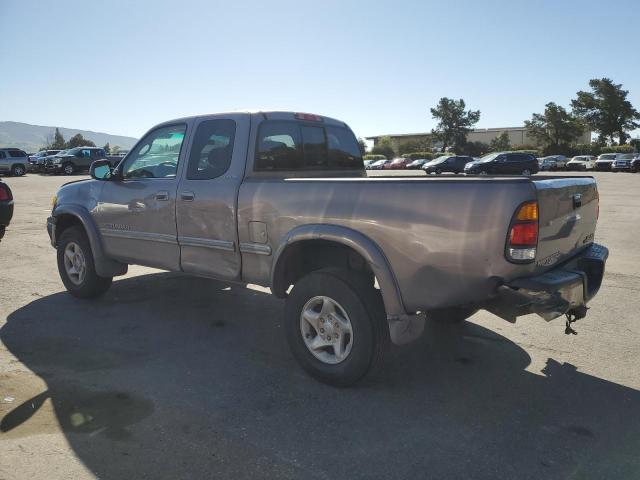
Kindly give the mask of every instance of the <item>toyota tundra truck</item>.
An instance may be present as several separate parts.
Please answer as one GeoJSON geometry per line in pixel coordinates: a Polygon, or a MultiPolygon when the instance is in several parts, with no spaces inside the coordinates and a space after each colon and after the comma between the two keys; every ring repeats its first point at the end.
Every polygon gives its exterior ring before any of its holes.
{"type": "Polygon", "coordinates": [[[274,296],[285,299],[284,330],[293,356],[310,375],[326,383],[343,386],[353,384],[380,364],[390,343],[404,344],[422,335],[425,319],[459,322],[483,308],[511,322],[531,312],[549,320],[566,315],[568,331],[572,321],[586,316],[586,304],[599,291],[608,250],[593,242],[600,202],[593,177],[466,176],[462,177],[367,177],[358,143],[350,128],[341,121],[319,115],[287,112],[249,112],[199,116],[169,121],[152,128],[115,168],[106,159],[92,163],[89,179],[65,184],[56,195],[47,228],[57,255],[58,271],[68,292],[78,298],[91,298],[107,292],[115,276],[126,274],[129,263],[204,277],[269,287],[274,296]]]}

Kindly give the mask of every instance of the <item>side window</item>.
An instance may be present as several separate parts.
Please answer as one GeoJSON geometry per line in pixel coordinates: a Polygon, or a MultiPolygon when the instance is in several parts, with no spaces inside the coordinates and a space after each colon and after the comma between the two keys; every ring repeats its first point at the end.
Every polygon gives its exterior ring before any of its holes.
{"type": "Polygon", "coordinates": [[[212,179],[218,177],[226,172],[230,166],[233,150],[236,126],[234,120],[212,120],[201,122],[196,131],[189,158],[187,170],[187,179],[212,179]]]}
{"type": "Polygon", "coordinates": [[[295,170],[303,168],[302,151],[300,147],[300,129],[297,123],[291,122],[271,122],[267,121],[262,123],[259,130],[255,164],[255,170],[295,170]]]}
{"type": "Polygon", "coordinates": [[[5,152],[1,151],[0,152],[0,159],[2,159],[6,158],[5,152]]]}
{"type": "Polygon", "coordinates": [[[321,168],[326,168],[327,164],[327,145],[325,140],[324,129],[320,127],[301,126],[302,139],[304,158],[304,168],[308,169],[321,168]]]}
{"type": "Polygon", "coordinates": [[[178,161],[186,130],[186,125],[181,124],[158,128],[150,133],[131,151],[123,168],[123,178],[175,178],[177,170],[178,161]]]}
{"type": "Polygon", "coordinates": [[[26,155],[27,154],[23,151],[19,150],[9,150],[9,156],[14,157],[25,157],[26,155]]]}
{"type": "Polygon", "coordinates": [[[87,158],[91,157],[91,150],[85,149],[83,149],[82,152],[82,157],[87,158]]]}
{"type": "Polygon", "coordinates": [[[329,168],[334,169],[364,169],[361,151],[356,139],[352,132],[347,128],[331,126],[327,126],[326,130],[329,158],[329,168]]]}

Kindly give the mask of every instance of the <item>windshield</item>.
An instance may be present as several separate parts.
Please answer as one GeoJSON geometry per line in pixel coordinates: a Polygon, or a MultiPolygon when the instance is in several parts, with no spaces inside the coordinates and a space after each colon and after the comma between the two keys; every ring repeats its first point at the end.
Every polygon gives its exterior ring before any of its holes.
{"type": "Polygon", "coordinates": [[[81,150],[81,147],[75,147],[77,148],[73,148],[66,151],[66,154],[70,155],[74,155],[81,150]]]}
{"type": "Polygon", "coordinates": [[[617,158],[620,160],[629,160],[634,158],[634,154],[622,154],[617,158]]]}
{"type": "Polygon", "coordinates": [[[492,161],[500,155],[500,153],[492,153],[481,157],[478,161],[478,162],[483,163],[492,161]]]}
{"type": "Polygon", "coordinates": [[[602,154],[601,156],[600,154],[599,160],[611,160],[615,159],[616,155],[617,154],[602,154]]]}
{"type": "Polygon", "coordinates": [[[57,156],[61,156],[66,154],[70,151],[68,150],[62,150],[55,155],[57,156]]]}
{"type": "Polygon", "coordinates": [[[430,163],[435,164],[441,163],[445,161],[450,157],[448,156],[439,156],[431,161],[430,163]]]}

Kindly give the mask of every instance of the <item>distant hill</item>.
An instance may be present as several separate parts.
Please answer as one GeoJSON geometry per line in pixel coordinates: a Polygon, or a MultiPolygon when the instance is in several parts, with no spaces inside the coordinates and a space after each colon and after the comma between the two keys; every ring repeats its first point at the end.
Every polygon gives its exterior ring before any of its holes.
{"type": "MultiPolygon", "coordinates": [[[[9,121],[0,121],[0,147],[15,147],[23,149],[29,153],[36,152],[46,144],[48,138],[52,139],[56,127],[33,125],[24,123],[9,121]]],[[[79,133],[85,138],[92,141],[98,146],[102,146],[108,143],[112,146],[118,146],[122,149],[130,149],[138,139],[130,137],[114,135],[98,132],[68,128],[58,127],[65,140],[69,140],[73,136],[79,133]]]]}

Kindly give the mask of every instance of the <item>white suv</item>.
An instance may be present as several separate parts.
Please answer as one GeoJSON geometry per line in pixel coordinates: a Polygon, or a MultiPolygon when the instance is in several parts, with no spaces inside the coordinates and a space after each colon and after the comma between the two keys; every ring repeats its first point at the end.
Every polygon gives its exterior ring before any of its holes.
{"type": "Polygon", "coordinates": [[[13,176],[22,176],[27,172],[28,160],[28,155],[22,150],[15,148],[0,148],[0,173],[9,174],[13,176]]]}
{"type": "Polygon", "coordinates": [[[567,162],[566,166],[567,170],[574,171],[582,171],[591,170],[595,169],[596,163],[596,157],[589,155],[580,155],[578,156],[574,156],[571,160],[567,162]]]}

